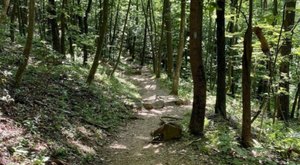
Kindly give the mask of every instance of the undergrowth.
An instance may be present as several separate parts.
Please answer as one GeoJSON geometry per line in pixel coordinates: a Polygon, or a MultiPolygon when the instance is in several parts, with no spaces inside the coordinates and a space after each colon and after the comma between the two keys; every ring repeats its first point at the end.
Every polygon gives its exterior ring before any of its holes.
{"type": "MultiPolygon", "coordinates": [[[[262,114],[252,123],[252,130],[254,142],[254,147],[247,149],[243,148],[240,144],[241,138],[240,140],[242,117],[242,105],[241,96],[237,94],[238,95],[234,98],[227,96],[227,110],[229,121],[225,120],[218,116],[214,115],[215,96],[208,92],[207,93],[207,100],[205,124],[205,137],[192,141],[191,146],[198,152],[214,158],[214,162],[221,164],[237,164],[235,165],[244,164],[300,164],[300,132],[298,120],[291,120],[288,124],[281,121],[276,121],[274,124],[272,117],[264,117],[262,123],[262,114]]],[[[180,97],[192,99],[192,83],[187,81],[181,80],[179,90],[179,95],[180,97]]],[[[188,134],[188,127],[191,114],[190,112],[183,117],[182,125],[185,132],[185,136],[184,140],[189,141],[195,138],[188,134]]],[[[161,78],[159,81],[162,86],[171,90],[172,85],[172,81],[168,79],[166,74],[162,74],[161,78]]],[[[252,101],[252,110],[253,114],[260,108],[256,101],[252,101]]]]}
{"type": "Polygon", "coordinates": [[[15,163],[43,164],[47,159],[59,159],[76,164],[101,164],[102,159],[101,156],[102,148],[109,136],[117,132],[119,126],[124,124],[135,115],[131,109],[126,106],[125,102],[131,101],[133,102],[139,99],[138,91],[135,86],[121,76],[110,78],[103,73],[107,68],[101,66],[96,74],[94,83],[88,86],[85,81],[89,70],[89,67],[82,67],[79,63],[66,61],[62,63],[56,63],[61,56],[54,54],[46,56],[41,52],[46,50],[39,47],[35,48],[33,52],[42,54],[33,54],[24,76],[21,86],[18,88],[13,87],[13,79],[15,74],[22,49],[11,47],[11,54],[8,56],[2,56],[8,54],[8,50],[1,52],[0,58],[1,92],[3,96],[0,102],[1,111],[0,115],[7,118],[7,120],[13,120],[15,124],[25,128],[25,131],[16,144],[4,144],[4,139],[0,139],[1,143],[5,145],[0,151],[4,153],[6,152],[11,154],[11,160],[16,159],[15,163]],[[30,156],[29,151],[36,146],[35,142],[29,145],[22,145],[20,141],[34,141],[37,139],[47,147],[39,150],[30,156]],[[22,159],[19,158],[21,154],[22,159]]]}

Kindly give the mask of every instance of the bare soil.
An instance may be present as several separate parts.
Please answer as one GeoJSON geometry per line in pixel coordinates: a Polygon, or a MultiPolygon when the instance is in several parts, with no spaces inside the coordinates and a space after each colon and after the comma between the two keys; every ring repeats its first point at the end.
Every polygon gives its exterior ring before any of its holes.
{"type": "MultiPolygon", "coordinates": [[[[213,164],[208,160],[208,156],[197,153],[190,147],[191,140],[184,137],[179,140],[159,143],[155,145],[151,143],[152,138],[150,133],[159,127],[160,119],[161,116],[169,116],[183,118],[184,114],[191,110],[191,105],[182,106],[171,105],[158,109],[147,110],[143,108],[137,112],[138,115],[138,119],[130,122],[123,128],[114,140],[105,147],[105,164],[114,165],[188,165],[209,164],[213,164]]],[[[144,68],[141,75],[134,75],[129,78],[140,88],[139,91],[143,101],[159,99],[165,102],[169,102],[176,99],[175,97],[169,94],[170,92],[160,87],[158,82],[148,69],[144,68]]]]}

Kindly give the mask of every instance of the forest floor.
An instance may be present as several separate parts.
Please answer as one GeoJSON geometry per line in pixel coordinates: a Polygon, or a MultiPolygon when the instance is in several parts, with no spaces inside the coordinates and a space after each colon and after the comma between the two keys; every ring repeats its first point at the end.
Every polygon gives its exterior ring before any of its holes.
{"type": "MultiPolygon", "coordinates": [[[[207,91],[206,116],[204,125],[205,136],[200,138],[189,135],[188,126],[192,108],[191,104],[179,106],[173,103],[179,98],[170,95],[170,81],[164,78],[156,79],[149,68],[144,67],[140,73],[135,64],[126,62],[122,60],[114,77],[107,76],[112,66],[106,62],[100,65],[93,84],[87,85],[85,81],[90,67],[84,67],[75,62],[66,62],[58,65],[50,63],[61,56],[47,58],[36,56],[32,58],[20,87],[16,89],[13,85],[13,79],[17,66],[19,49],[8,45],[0,55],[0,165],[17,165],[21,164],[30,165],[56,164],[71,165],[190,165],[213,164],[300,164],[300,153],[298,149],[300,145],[300,129],[298,121],[288,123],[289,127],[282,121],[272,125],[272,120],[267,118],[262,126],[262,117],[253,122],[253,132],[254,146],[248,149],[242,148],[240,142],[242,108],[240,95],[235,98],[227,97],[227,103],[228,121],[214,114],[215,95],[207,91]],[[180,118],[179,123],[183,129],[183,136],[177,140],[152,143],[151,132],[160,127],[160,118],[164,116],[180,118]],[[145,109],[143,103],[152,101],[163,101],[165,106],[149,110],[145,109]]],[[[191,91],[191,83],[182,81],[181,86],[181,97],[189,98],[191,91]]],[[[35,54],[39,54],[39,48],[34,48],[35,54]]],[[[253,113],[257,111],[257,107],[253,106],[253,113]]]]}
{"type": "MultiPolygon", "coordinates": [[[[144,107],[137,112],[138,119],[130,122],[123,128],[114,140],[112,140],[110,144],[106,146],[106,151],[105,160],[107,164],[116,165],[178,165],[176,164],[184,165],[209,164],[213,164],[209,157],[196,152],[188,146],[191,141],[183,140],[176,140],[167,142],[151,143],[152,138],[150,133],[159,127],[160,117],[165,116],[179,118],[183,119],[183,118],[191,109],[191,105],[186,105],[178,106],[174,104],[170,104],[170,105],[155,109],[147,110],[144,107]]],[[[166,103],[170,103],[178,98],[169,94],[171,92],[166,89],[161,87],[160,84],[148,68],[144,67],[140,74],[133,75],[128,78],[139,87],[139,92],[143,102],[161,100],[166,103]]]]}

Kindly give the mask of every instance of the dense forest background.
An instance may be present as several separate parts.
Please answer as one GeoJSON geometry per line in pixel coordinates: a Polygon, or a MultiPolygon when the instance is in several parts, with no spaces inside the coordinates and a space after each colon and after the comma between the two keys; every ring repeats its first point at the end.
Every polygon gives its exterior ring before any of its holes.
{"type": "Polygon", "coordinates": [[[0,133],[0,164],[24,162],[34,164],[42,164],[51,161],[57,164],[65,162],[76,164],[100,164],[105,162],[101,156],[106,154],[103,148],[110,136],[116,137],[119,127],[136,118],[136,112],[146,108],[139,89],[130,78],[134,75],[143,75],[145,67],[150,70],[154,79],[184,104],[191,101],[190,111],[182,117],[183,139],[191,142],[186,146],[211,157],[216,156],[215,162],[238,164],[299,164],[300,149],[299,119],[300,109],[300,63],[299,2],[292,0],[279,1],[275,0],[215,0],[204,0],[179,1],[171,0],[1,0],[0,5],[0,130],[12,136],[0,133]],[[79,149],[81,144],[65,142],[69,139],[87,139],[91,146],[99,146],[93,154],[79,149]],[[77,131],[84,125],[89,125],[94,134],[91,138],[77,131]]]}

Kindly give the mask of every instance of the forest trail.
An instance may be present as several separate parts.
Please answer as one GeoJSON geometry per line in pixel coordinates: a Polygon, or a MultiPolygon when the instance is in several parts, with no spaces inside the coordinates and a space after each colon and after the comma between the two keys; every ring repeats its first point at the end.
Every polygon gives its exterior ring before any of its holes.
{"type": "MultiPolygon", "coordinates": [[[[106,164],[113,165],[180,165],[209,164],[202,156],[200,160],[201,153],[195,154],[182,139],[177,141],[163,142],[164,143],[155,144],[149,143],[152,139],[150,133],[159,127],[160,117],[165,115],[170,116],[178,117],[182,118],[184,114],[191,110],[191,105],[181,106],[172,105],[170,106],[166,106],[160,109],[147,110],[143,108],[138,111],[138,119],[128,123],[117,136],[115,140],[110,143],[106,148],[105,159],[106,164]]],[[[156,79],[155,79],[148,68],[144,68],[141,75],[134,75],[129,78],[139,87],[139,91],[143,100],[141,101],[157,99],[157,98],[162,99],[165,103],[177,99],[173,96],[169,95],[169,91],[160,87],[156,79]]]]}

